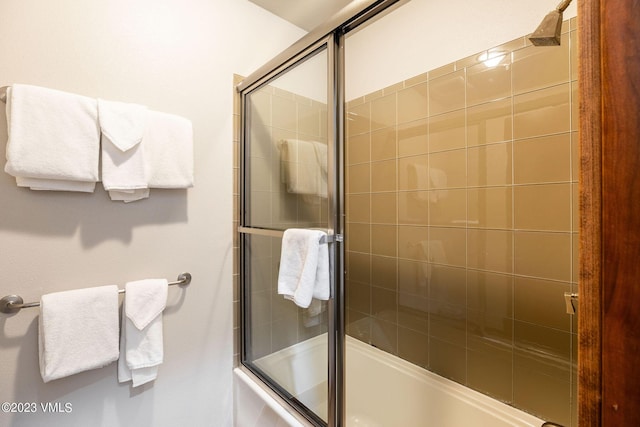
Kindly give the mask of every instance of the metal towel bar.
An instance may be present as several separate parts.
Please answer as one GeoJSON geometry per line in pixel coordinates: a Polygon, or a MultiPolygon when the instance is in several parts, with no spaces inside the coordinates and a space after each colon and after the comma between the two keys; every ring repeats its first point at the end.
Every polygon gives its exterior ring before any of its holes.
{"type": "MultiPolygon", "coordinates": [[[[40,302],[36,302],[24,303],[22,297],[15,295],[8,295],[0,299],[0,312],[7,314],[15,313],[24,308],[30,308],[40,306],[40,302]]],[[[190,273],[186,272],[179,275],[176,281],[167,283],[170,286],[178,285],[183,286],[189,285],[192,277],[190,273]]],[[[125,289],[120,289],[117,293],[121,294],[125,293],[125,289]]]]}

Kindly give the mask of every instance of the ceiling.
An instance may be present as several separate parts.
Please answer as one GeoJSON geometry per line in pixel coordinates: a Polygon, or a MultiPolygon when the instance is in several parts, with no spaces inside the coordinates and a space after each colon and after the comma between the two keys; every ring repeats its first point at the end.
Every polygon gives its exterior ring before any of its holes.
{"type": "Polygon", "coordinates": [[[307,31],[310,31],[325,21],[353,0],[248,0],[253,3],[307,31]]]}

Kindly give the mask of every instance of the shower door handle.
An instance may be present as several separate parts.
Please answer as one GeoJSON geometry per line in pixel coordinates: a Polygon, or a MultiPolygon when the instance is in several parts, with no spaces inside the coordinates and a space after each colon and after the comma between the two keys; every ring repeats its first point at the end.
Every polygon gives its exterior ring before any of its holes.
{"type": "Polygon", "coordinates": [[[576,293],[565,292],[564,295],[565,302],[566,306],[566,310],[567,314],[574,315],[576,314],[576,308],[575,303],[577,303],[578,298],[578,294],[576,293]]]}

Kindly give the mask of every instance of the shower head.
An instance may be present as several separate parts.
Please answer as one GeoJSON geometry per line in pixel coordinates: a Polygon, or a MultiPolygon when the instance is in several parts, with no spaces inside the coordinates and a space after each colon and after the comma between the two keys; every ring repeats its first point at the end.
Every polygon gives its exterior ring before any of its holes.
{"type": "Polygon", "coordinates": [[[563,0],[556,8],[556,9],[546,15],[542,22],[532,34],[529,39],[534,46],[556,46],[560,45],[560,38],[563,14],[564,10],[568,7],[572,0],[563,0]]]}

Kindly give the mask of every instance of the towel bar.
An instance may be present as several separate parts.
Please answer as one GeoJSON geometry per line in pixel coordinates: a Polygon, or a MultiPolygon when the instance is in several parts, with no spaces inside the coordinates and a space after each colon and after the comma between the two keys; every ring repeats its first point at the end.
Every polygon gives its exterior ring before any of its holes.
{"type": "MultiPolygon", "coordinates": [[[[30,308],[40,306],[40,302],[36,302],[24,303],[22,297],[15,295],[8,295],[0,299],[0,312],[7,314],[15,313],[24,308],[30,308]]],[[[168,286],[178,285],[183,286],[189,285],[192,277],[190,273],[186,272],[179,275],[176,281],[168,283],[168,286]]],[[[121,289],[117,292],[121,294],[125,293],[125,289],[121,289]]]]}
{"type": "MultiPolygon", "coordinates": [[[[248,227],[238,226],[237,228],[238,232],[248,234],[252,234],[261,236],[282,238],[285,230],[268,229],[248,227]]],[[[343,242],[343,235],[339,234],[328,234],[322,237],[320,241],[321,244],[328,243],[343,242]]]]}
{"type": "Polygon", "coordinates": [[[0,87],[0,101],[4,103],[8,102],[7,101],[7,92],[8,86],[2,86],[4,87],[0,87]]]}

